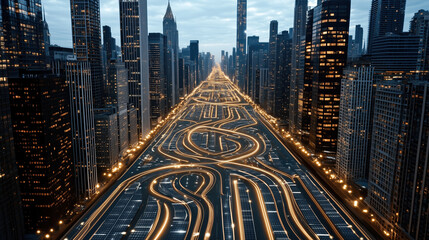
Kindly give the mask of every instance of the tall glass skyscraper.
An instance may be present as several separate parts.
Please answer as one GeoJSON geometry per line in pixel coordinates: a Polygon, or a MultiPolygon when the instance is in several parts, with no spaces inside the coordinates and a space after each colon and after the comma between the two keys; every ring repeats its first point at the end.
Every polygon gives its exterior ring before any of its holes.
{"type": "Polygon", "coordinates": [[[151,131],[150,122],[149,86],[148,37],[147,12],[147,0],[119,0],[120,16],[122,57],[129,74],[128,86],[129,88],[129,101],[137,109],[138,129],[138,135],[141,140],[145,136],[151,131]]]}
{"type": "Polygon", "coordinates": [[[169,62],[168,63],[167,82],[169,86],[169,91],[168,95],[170,106],[174,106],[179,102],[179,98],[183,89],[179,89],[179,81],[178,83],[179,75],[178,67],[179,47],[179,36],[175,19],[169,2],[163,21],[163,33],[167,38],[167,44],[169,59],[168,57],[169,62]]]}
{"type": "Polygon", "coordinates": [[[337,141],[340,101],[341,83],[342,75],[347,59],[347,49],[350,15],[350,0],[324,0],[313,10],[312,38],[305,41],[311,42],[311,54],[309,64],[305,66],[307,70],[305,74],[311,75],[307,78],[312,80],[310,134],[309,139],[310,147],[314,153],[319,154],[325,153],[330,155],[335,154],[337,147],[337,141]]]}
{"type": "Polygon", "coordinates": [[[372,53],[372,46],[375,39],[380,36],[384,36],[385,34],[390,32],[395,34],[402,33],[404,24],[405,8],[406,4],[406,0],[372,0],[370,15],[369,27],[368,36],[368,44],[367,46],[369,55],[372,53]]]}
{"type": "Polygon", "coordinates": [[[308,6],[308,0],[295,0],[294,25],[292,39],[292,48],[291,71],[290,94],[290,106],[289,110],[290,116],[289,115],[290,123],[290,130],[292,133],[296,133],[300,132],[301,127],[299,123],[300,115],[299,101],[300,95],[300,92],[302,97],[303,67],[304,58],[303,55],[303,48],[305,39],[306,31],[307,12],[308,6]]]}
{"type": "Polygon", "coordinates": [[[236,59],[235,80],[241,90],[246,91],[245,87],[246,75],[246,39],[247,17],[247,0],[237,0],[237,31],[236,42],[237,48],[236,59]]]}
{"type": "Polygon", "coordinates": [[[86,61],[90,63],[91,71],[91,77],[93,97],[94,107],[96,108],[100,108],[104,107],[104,103],[103,99],[104,93],[102,64],[101,43],[100,7],[100,0],[70,0],[72,25],[72,29],[74,52],[77,57],[78,61],[86,61]]]}

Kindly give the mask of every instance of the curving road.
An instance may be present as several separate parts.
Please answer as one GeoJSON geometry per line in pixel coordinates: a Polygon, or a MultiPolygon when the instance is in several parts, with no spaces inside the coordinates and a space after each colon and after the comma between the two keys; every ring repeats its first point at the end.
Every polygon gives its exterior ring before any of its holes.
{"type": "Polygon", "coordinates": [[[365,229],[320,184],[288,151],[269,129],[264,125],[260,115],[246,102],[241,94],[219,69],[214,69],[208,80],[202,83],[186,101],[185,105],[155,139],[152,144],[115,184],[76,224],[62,239],[221,239],[372,239],[365,229]]]}

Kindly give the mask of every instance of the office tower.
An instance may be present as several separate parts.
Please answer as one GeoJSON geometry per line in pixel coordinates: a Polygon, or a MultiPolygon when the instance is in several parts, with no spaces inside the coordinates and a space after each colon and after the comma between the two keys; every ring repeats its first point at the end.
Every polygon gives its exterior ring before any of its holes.
{"type": "Polygon", "coordinates": [[[199,41],[197,40],[191,40],[190,43],[189,48],[190,46],[190,60],[193,64],[192,66],[191,64],[193,75],[194,73],[194,79],[192,83],[191,82],[192,89],[193,89],[198,86],[201,80],[199,75],[200,63],[199,65],[200,60],[199,55],[199,41]]]}
{"type": "Polygon", "coordinates": [[[167,80],[169,87],[168,97],[168,101],[171,107],[176,105],[179,101],[180,94],[179,93],[179,84],[178,80],[179,76],[178,66],[179,48],[179,36],[175,19],[169,1],[168,5],[163,21],[163,33],[167,38],[167,45],[169,57],[168,69],[167,76],[167,80]]]}
{"type": "Polygon", "coordinates": [[[291,67],[292,41],[289,35],[289,31],[284,31],[277,36],[277,65],[276,69],[277,71],[276,75],[274,100],[274,104],[273,115],[281,120],[281,124],[288,126],[289,124],[289,117],[290,95],[290,87],[291,67]]]}
{"type": "Polygon", "coordinates": [[[388,33],[385,35],[374,39],[372,45],[371,62],[378,74],[382,74],[387,76],[400,75],[400,76],[414,74],[418,67],[418,63],[421,56],[420,52],[420,43],[421,39],[420,36],[412,35],[407,33],[397,34],[388,33]]]}
{"type": "Polygon", "coordinates": [[[166,92],[166,86],[165,82],[166,78],[165,63],[165,56],[167,48],[166,43],[166,38],[163,34],[157,33],[149,33],[149,68],[150,90],[151,127],[154,128],[165,116],[167,111],[166,92]]]}
{"type": "Polygon", "coordinates": [[[27,70],[21,69],[16,76],[9,77],[9,87],[13,134],[15,139],[16,158],[18,166],[19,180],[26,231],[34,234],[39,229],[47,232],[55,224],[73,207],[74,199],[73,182],[72,145],[69,89],[65,76],[53,75],[51,71],[41,70],[27,70]]]}
{"type": "MultiPolygon", "coordinates": [[[[309,65],[306,65],[306,70],[305,74],[309,74],[312,81],[312,91],[310,133],[309,141],[311,150],[317,154],[327,154],[331,155],[335,154],[337,146],[338,123],[342,74],[347,60],[347,48],[350,13],[350,1],[338,0],[325,0],[313,9],[313,32],[311,40],[311,55],[309,65]]],[[[309,42],[309,38],[305,41],[309,42]]]]}
{"type": "Polygon", "coordinates": [[[295,125],[300,127],[296,137],[301,137],[301,141],[305,144],[309,144],[309,138],[310,132],[312,100],[313,80],[314,76],[313,72],[313,68],[311,67],[312,61],[312,50],[313,31],[314,9],[308,10],[308,18],[306,28],[306,33],[304,47],[305,51],[301,54],[304,56],[301,60],[303,61],[302,66],[303,66],[302,75],[302,80],[298,78],[297,84],[298,92],[298,110],[297,125],[295,125]]]}
{"type": "Polygon", "coordinates": [[[242,91],[245,91],[246,67],[246,39],[247,17],[247,0],[237,0],[237,24],[236,49],[235,82],[242,91]]]}
{"type": "Polygon", "coordinates": [[[366,185],[362,183],[368,178],[370,138],[372,104],[374,77],[374,67],[364,64],[357,63],[350,66],[344,72],[344,77],[341,83],[341,95],[338,134],[338,145],[336,159],[336,166],[338,177],[348,182],[353,182],[356,184],[366,185]]]}
{"type": "Polygon", "coordinates": [[[65,62],[65,69],[70,91],[71,118],[72,120],[71,128],[72,132],[72,142],[73,156],[75,171],[75,181],[76,193],[79,199],[90,199],[96,193],[97,177],[96,147],[95,138],[94,112],[91,80],[91,70],[89,62],[73,61],[65,62]]]}
{"type": "Polygon", "coordinates": [[[95,109],[94,113],[96,148],[97,158],[97,165],[98,177],[100,178],[105,175],[106,171],[112,170],[113,166],[118,163],[119,150],[118,133],[118,113],[116,112],[116,108],[106,108],[102,109],[95,109]]]}
{"type": "Polygon", "coordinates": [[[363,47],[363,27],[362,29],[361,25],[356,25],[355,30],[355,38],[354,43],[355,41],[355,47],[353,53],[354,56],[352,57],[356,58],[360,57],[362,55],[363,47]]]}
{"type": "Polygon", "coordinates": [[[277,75],[277,45],[278,25],[278,21],[271,21],[270,25],[269,38],[269,80],[266,85],[263,86],[263,90],[261,93],[261,106],[270,114],[274,113],[275,90],[275,86],[277,75]]]}
{"type": "Polygon", "coordinates": [[[179,91],[181,98],[185,97],[188,93],[186,88],[185,79],[185,59],[181,57],[180,57],[178,61],[179,65],[178,63],[179,76],[178,80],[179,84],[179,91]]]}
{"type": "Polygon", "coordinates": [[[43,24],[41,2],[40,0],[29,0],[24,4],[18,0],[1,1],[1,22],[4,40],[2,41],[5,45],[2,45],[3,54],[2,59],[7,59],[4,63],[8,73],[17,68],[26,68],[32,66],[42,66],[45,62],[45,53],[43,31],[43,24]]]}
{"type": "Polygon", "coordinates": [[[253,60],[252,55],[255,49],[257,49],[259,44],[259,37],[257,36],[249,36],[248,39],[248,48],[247,53],[248,51],[247,60],[247,73],[246,86],[247,92],[245,93],[251,97],[253,97],[255,91],[253,87],[253,83],[254,79],[253,74],[253,60]]]}
{"type": "MultiPolygon", "coordinates": [[[[12,129],[9,99],[8,83],[3,70],[0,70],[1,77],[0,86],[0,133],[2,137],[0,140],[0,147],[2,150],[0,154],[0,224],[0,235],[6,240],[22,239],[24,231],[21,201],[17,178],[18,174],[17,170],[12,129]]],[[[0,53],[1,58],[4,54],[0,53]]]]}
{"type": "MultiPolygon", "coordinates": [[[[8,80],[6,70],[3,66],[0,69],[0,147],[1,150],[0,155],[0,235],[6,240],[22,239],[24,231],[24,221],[21,208],[21,201],[17,177],[18,177],[16,162],[10,109],[8,80]]],[[[5,47],[5,42],[7,33],[5,33],[3,16],[6,14],[3,10],[4,5],[2,3],[0,11],[0,45],[5,47]]],[[[3,65],[9,60],[5,58],[4,48],[0,47],[0,61],[3,65]]]]}
{"type": "Polygon", "coordinates": [[[259,43],[256,48],[252,52],[252,78],[251,82],[252,84],[251,88],[252,88],[254,92],[254,96],[252,98],[255,103],[260,104],[260,99],[262,88],[261,86],[265,85],[268,81],[269,75],[269,67],[268,69],[269,61],[269,43],[259,43]]]}
{"type": "Polygon", "coordinates": [[[417,35],[421,37],[420,47],[420,51],[421,55],[419,58],[418,68],[417,70],[421,72],[425,72],[424,74],[428,75],[427,71],[429,71],[429,11],[419,10],[413,17],[410,24],[410,35],[417,35]]]}
{"type": "Polygon", "coordinates": [[[372,0],[372,5],[371,5],[369,25],[367,50],[368,54],[372,54],[372,50],[374,39],[380,36],[383,36],[387,33],[391,33],[398,34],[403,32],[404,20],[405,12],[406,0],[372,0]]]}
{"type": "Polygon", "coordinates": [[[231,63],[230,61],[230,66],[229,70],[230,68],[229,76],[231,80],[233,80],[235,75],[236,67],[236,63],[237,57],[236,52],[236,48],[233,48],[232,59],[231,63]]]}
{"type": "Polygon", "coordinates": [[[122,57],[129,74],[128,80],[129,84],[129,101],[135,108],[137,112],[138,130],[138,137],[141,139],[145,137],[150,131],[150,116],[149,93],[149,72],[147,36],[148,36],[147,15],[147,0],[119,0],[120,14],[121,38],[122,57]]]}
{"type": "Polygon", "coordinates": [[[89,62],[91,70],[92,93],[94,105],[95,108],[100,108],[104,107],[103,97],[104,95],[103,78],[101,44],[100,5],[99,0],[70,0],[70,4],[72,24],[73,45],[75,54],[78,61],[84,61],[89,62]]]}
{"type": "Polygon", "coordinates": [[[113,57],[113,51],[116,51],[116,46],[112,45],[113,43],[112,39],[111,28],[108,26],[103,26],[103,48],[105,52],[106,56],[106,63],[109,63],[110,61],[113,57]]]}
{"type": "Polygon", "coordinates": [[[427,190],[427,168],[428,164],[427,149],[427,121],[428,113],[427,109],[429,101],[427,96],[428,88],[427,82],[417,81],[407,81],[400,80],[384,81],[377,83],[375,99],[370,164],[368,196],[366,200],[373,210],[381,217],[378,222],[381,231],[386,231],[391,234],[393,238],[400,239],[410,238],[417,239],[427,239],[428,211],[427,201],[428,197],[427,190]]]}
{"type": "Polygon", "coordinates": [[[128,132],[128,102],[129,98],[128,89],[128,71],[125,67],[125,63],[119,62],[121,63],[116,63],[115,67],[116,71],[116,85],[117,101],[116,105],[118,116],[118,136],[119,156],[124,158],[127,154],[127,150],[129,145],[128,132]]]}
{"type": "Polygon", "coordinates": [[[399,197],[397,206],[399,207],[397,225],[399,229],[406,233],[406,236],[413,239],[429,239],[429,234],[428,230],[429,222],[429,205],[427,204],[429,199],[429,194],[427,190],[429,187],[429,183],[427,173],[429,171],[428,144],[428,132],[429,127],[428,122],[428,114],[429,100],[428,93],[429,87],[427,82],[413,83],[411,91],[411,98],[410,103],[407,108],[410,117],[409,126],[409,131],[407,139],[404,162],[401,166],[401,171],[399,183],[399,197]]]}
{"type": "Polygon", "coordinates": [[[295,1],[293,34],[291,34],[292,38],[292,56],[291,71],[290,94],[290,106],[289,110],[290,116],[289,115],[290,123],[290,131],[294,134],[300,133],[301,125],[299,125],[302,108],[300,111],[299,104],[299,99],[303,92],[303,74],[304,50],[306,34],[307,11],[308,7],[308,0],[297,0],[295,1]]]}

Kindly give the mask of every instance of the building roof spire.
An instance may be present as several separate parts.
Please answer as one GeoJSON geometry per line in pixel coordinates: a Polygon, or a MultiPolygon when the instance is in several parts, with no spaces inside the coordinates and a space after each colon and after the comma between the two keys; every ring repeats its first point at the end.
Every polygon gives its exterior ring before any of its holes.
{"type": "Polygon", "coordinates": [[[165,14],[164,19],[169,19],[174,20],[174,16],[171,8],[170,1],[171,0],[168,0],[168,4],[166,13],[165,14]]]}

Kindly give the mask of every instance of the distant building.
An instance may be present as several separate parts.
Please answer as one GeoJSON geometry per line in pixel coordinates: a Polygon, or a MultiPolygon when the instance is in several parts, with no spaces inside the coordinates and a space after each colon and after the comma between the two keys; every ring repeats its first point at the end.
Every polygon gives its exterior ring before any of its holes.
{"type": "Polygon", "coordinates": [[[372,3],[370,13],[367,48],[368,48],[368,54],[372,54],[373,47],[373,43],[377,37],[383,36],[387,33],[399,34],[403,32],[404,21],[405,13],[406,0],[372,0],[372,3]]]}
{"type": "Polygon", "coordinates": [[[168,96],[167,94],[169,105],[170,107],[175,106],[179,101],[180,94],[179,81],[178,61],[179,55],[179,34],[177,29],[177,25],[169,2],[163,21],[163,34],[167,37],[168,61],[167,75],[168,91],[168,96]]]}
{"type": "Polygon", "coordinates": [[[100,108],[104,107],[104,103],[103,98],[104,94],[103,79],[101,41],[100,9],[100,0],[70,0],[73,42],[74,52],[77,57],[78,61],[85,61],[90,63],[91,71],[92,92],[93,96],[94,106],[96,108],[100,108]]]}
{"type": "Polygon", "coordinates": [[[62,61],[77,60],[76,56],[75,56],[72,48],[68,48],[57,46],[50,46],[49,50],[51,59],[54,61],[62,61]]]}
{"type": "Polygon", "coordinates": [[[128,71],[129,93],[129,101],[135,108],[137,112],[138,130],[138,137],[141,139],[145,137],[150,131],[150,119],[149,86],[149,70],[148,47],[147,36],[148,36],[147,13],[147,0],[119,0],[121,35],[122,59],[128,71]]]}
{"type": "Polygon", "coordinates": [[[300,134],[301,130],[301,117],[302,109],[298,106],[300,101],[302,105],[302,100],[304,73],[303,75],[304,61],[304,50],[306,34],[307,11],[308,9],[308,0],[295,0],[294,19],[294,30],[292,35],[292,44],[291,71],[290,94],[290,100],[289,117],[290,125],[289,130],[295,135],[300,134]]]}
{"type": "Polygon", "coordinates": [[[246,66],[246,40],[247,18],[247,0],[237,0],[237,20],[236,53],[235,78],[235,82],[242,91],[245,91],[246,66]]]}
{"type": "Polygon", "coordinates": [[[370,138],[372,105],[374,78],[374,69],[371,65],[358,64],[348,67],[344,72],[344,77],[341,83],[341,98],[339,118],[338,145],[336,160],[336,166],[338,177],[346,181],[362,185],[368,180],[370,138]]]}
{"type": "Polygon", "coordinates": [[[419,48],[420,48],[419,52],[421,55],[419,58],[417,69],[422,75],[429,75],[428,70],[429,72],[429,11],[419,10],[413,17],[410,24],[410,35],[416,35],[421,37],[419,48]]]}
{"type": "Polygon", "coordinates": [[[289,35],[288,31],[284,31],[277,36],[277,59],[275,88],[274,101],[273,115],[281,120],[281,124],[288,126],[289,124],[290,91],[291,66],[292,46],[292,41],[289,35]]]}
{"type": "Polygon", "coordinates": [[[191,40],[190,43],[189,48],[190,46],[190,60],[192,64],[191,65],[191,72],[192,70],[194,76],[192,81],[191,83],[192,89],[193,89],[198,86],[201,80],[200,77],[200,71],[199,73],[200,67],[199,48],[199,41],[197,40],[191,40]]]}
{"type": "Polygon", "coordinates": [[[254,74],[253,65],[253,53],[257,48],[258,50],[259,42],[259,37],[257,36],[249,36],[248,39],[248,45],[247,43],[248,48],[247,53],[248,51],[247,58],[247,69],[246,94],[253,98],[255,91],[253,84],[254,79],[253,72],[254,74]]]}
{"type": "Polygon", "coordinates": [[[153,128],[165,117],[167,110],[166,85],[165,56],[167,48],[166,43],[167,42],[166,38],[163,34],[157,33],[149,33],[149,64],[150,94],[150,107],[151,127],[153,128]]]}
{"type": "Polygon", "coordinates": [[[268,64],[269,72],[269,79],[266,85],[267,86],[263,86],[263,90],[260,97],[261,105],[269,114],[273,114],[275,105],[275,93],[276,87],[275,85],[277,76],[278,58],[277,45],[278,25],[278,21],[271,21],[270,25],[269,38],[269,66],[268,64]]]}

